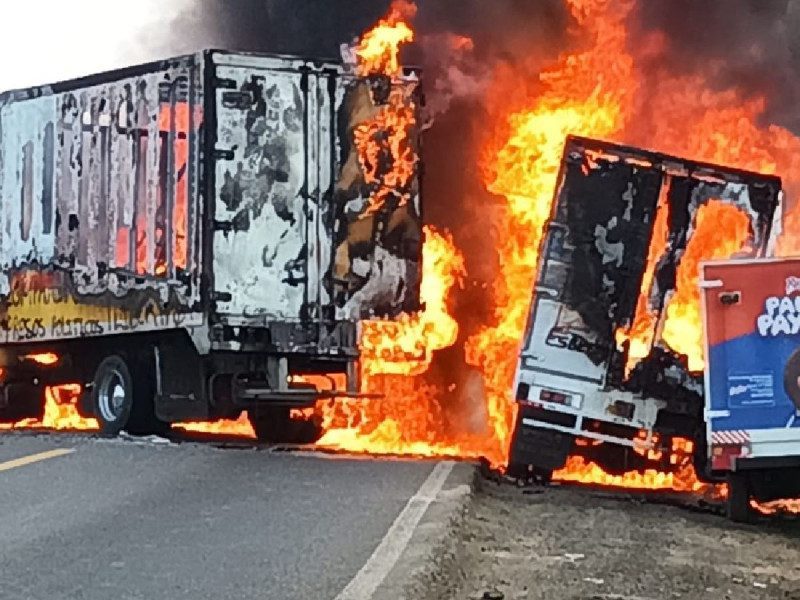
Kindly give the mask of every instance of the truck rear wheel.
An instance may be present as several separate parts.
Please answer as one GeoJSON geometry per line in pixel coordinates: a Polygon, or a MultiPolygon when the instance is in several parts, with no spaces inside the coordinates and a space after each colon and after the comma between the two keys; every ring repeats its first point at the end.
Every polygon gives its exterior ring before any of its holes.
{"type": "Polygon", "coordinates": [[[728,487],[728,496],[726,504],[726,512],[729,519],[735,522],[742,523],[748,523],[754,521],[754,512],[750,505],[750,484],[748,474],[744,472],[730,472],[727,479],[728,487]]]}
{"type": "Polygon", "coordinates": [[[321,430],[317,423],[310,419],[296,419],[291,417],[291,409],[287,407],[261,407],[248,411],[248,419],[251,424],[259,442],[268,443],[284,443],[291,444],[312,443],[320,438],[321,430]]]}
{"type": "Polygon", "coordinates": [[[130,371],[125,361],[119,355],[113,355],[105,358],[97,367],[92,384],[92,404],[94,413],[99,423],[101,432],[113,435],[119,434],[127,425],[132,411],[134,398],[133,383],[130,371]]]}
{"type": "Polygon", "coordinates": [[[130,363],[118,355],[112,355],[103,360],[97,368],[93,381],[92,394],[93,411],[100,425],[101,432],[114,435],[124,430],[137,435],[162,434],[169,430],[169,424],[161,421],[155,415],[154,397],[155,393],[155,374],[146,361],[142,360],[130,363]]]}

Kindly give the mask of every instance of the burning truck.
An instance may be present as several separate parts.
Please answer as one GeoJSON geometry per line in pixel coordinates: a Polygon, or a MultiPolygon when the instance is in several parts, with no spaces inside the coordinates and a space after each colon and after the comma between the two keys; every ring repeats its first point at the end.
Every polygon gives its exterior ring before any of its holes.
{"type": "Polygon", "coordinates": [[[358,394],[359,321],[392,317],[418,309],[422,232],[418,171],[418,72],[401,68],[392,74],[360,72],[347,65],[286,56],[206,51],[91,77],[0,94],[0,419],[13,421],[41,413],[46,386],[82,383],[81,412],[95,417],[104,432],[152,432],[173,421],[236,418],[245,410],[260,440],[281,441],[293,437],[292,409],[313,406],[319,398],[358,394]],[[347,382],[345,390],[314,383],[322,376],[347,382]]]}
{"type": "Polygon", "coordinates": [[[663,472],[675,467],[675,441],[688,440],[698,476],[712,477],[706,431],[703,373],[707,354],[701,328],[701,292],[698,284],[702,262],[714,259],[770,257],[781,226],[782,182],[778,177],[713,165],[580,137],[569,137],[566,141],[551,215],[543,236],[531,310],[518,361],[514,390],[519,409],[510,452],[509,471],[534,470],[545,477],[563,466],[572,453],[585,456],[612,474],[655,466],[663,472]]]}

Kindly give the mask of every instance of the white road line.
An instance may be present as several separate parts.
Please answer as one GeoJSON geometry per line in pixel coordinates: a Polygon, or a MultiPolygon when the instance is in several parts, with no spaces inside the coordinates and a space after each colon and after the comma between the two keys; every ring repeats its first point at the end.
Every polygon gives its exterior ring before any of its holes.
{"type": "Polygon", "coordinates": [[[412,498],[408,502],[391,526],[382,540],[368,560],[356,575],[334,600],[369,600],[397,562],[408,544],[416,527],[430,505],[436,498],[452,470],[455,463],[451,461],[445,461],[437,464],[412,498]]]}

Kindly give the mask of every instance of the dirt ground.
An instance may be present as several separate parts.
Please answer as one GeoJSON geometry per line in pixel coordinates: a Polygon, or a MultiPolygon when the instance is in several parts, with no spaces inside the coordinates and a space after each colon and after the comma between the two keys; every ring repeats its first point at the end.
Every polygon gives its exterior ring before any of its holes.
{"type": "Polygon", "coordinates": [[[477,491],[457,539],[446,591],[439,592],[441,598],[476,599],[623,600],[704,599],[768,599],[800,600],[800,519],[773,516],[755,525],[736,525],[713,512],[643,500],[638,496],[564,487],[536,487],[524,489],[484,481],[477,491]]]}

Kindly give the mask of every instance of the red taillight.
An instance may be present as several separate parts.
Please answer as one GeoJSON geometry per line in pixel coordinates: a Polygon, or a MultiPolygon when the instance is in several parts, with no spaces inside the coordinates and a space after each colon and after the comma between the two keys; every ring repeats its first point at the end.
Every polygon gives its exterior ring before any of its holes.
{"type": "Polygon", "coordinates": [[[569,404],[570,398],[568,395],[561,393],[548,390],[541,390],[540,395],[540,401],[561,404],[569,404]]]}
{"type": "Polygon", "coordinates": [[[712,465],[712,470],[724,471],[733,470],[735,459],[747,455],[749,450],[745,445],[729,444],[724,445],[717,445],[713,446],[711,459],[712,465]]]}

